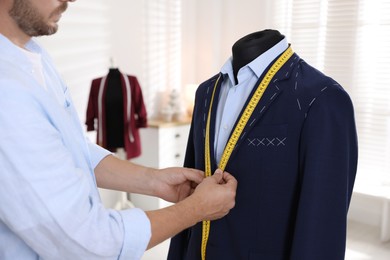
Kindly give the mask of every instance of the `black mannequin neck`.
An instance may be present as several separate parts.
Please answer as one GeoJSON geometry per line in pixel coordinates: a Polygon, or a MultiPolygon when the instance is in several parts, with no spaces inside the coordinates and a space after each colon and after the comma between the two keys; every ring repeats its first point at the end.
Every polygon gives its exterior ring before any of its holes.
{"type": "Polygon", "coordinates": [[[246,65],[265,52],[283,39],[285,37],[279,31],[273,30],[264,30],[262,31],[256,32],[245,36],[237,41],[232,47],[233,62],[233,71],[235,79],[236,85],[238,81],[237,76],[238,72],[240,68],[246,65]]]}
{"type": "Polygon", "coordinates": [[[120,74],[120,72],[118,68],[110,68],[109,71],[110,76],[111,75],[120,74]]]}

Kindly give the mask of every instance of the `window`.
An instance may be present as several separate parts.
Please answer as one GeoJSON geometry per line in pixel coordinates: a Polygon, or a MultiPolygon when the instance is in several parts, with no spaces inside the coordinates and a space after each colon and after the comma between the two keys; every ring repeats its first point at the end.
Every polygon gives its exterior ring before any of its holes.
{"type": "Polygon", "coordinates": [[[359,160],[357,180],[357,184],[369,183],[390,185],[390,45],[390,0],[294,0],[275,0],[273,8],[273,26],[282,32],[292,44],[294,50],[311,64],[336,80],[348,91],[354,103],[359,143],[359,160]]]}
{"type": "Polygon", "coordinates": [[[151,117],[158,116],[157,114],[164,102],[163,98],[166,93],[174,89],[180,92],[181,76],[181,0],[147,0],[144,2],[146,11],[145,20],[145,37],[144,54],[145,58],[143,71],[145,80],[143,84],[148,91],[149,99],[153,100],[153,104],[149,104],[148,111],[151,111],[151,117]]]}

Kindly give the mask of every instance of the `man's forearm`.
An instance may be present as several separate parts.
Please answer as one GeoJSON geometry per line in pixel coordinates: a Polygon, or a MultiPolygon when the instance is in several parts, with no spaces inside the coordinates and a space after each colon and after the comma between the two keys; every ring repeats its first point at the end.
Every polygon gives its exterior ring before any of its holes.
{"type": "Polygon", "coordinates": [[[194,225],[198,222],[202,220],[202,216],[198,213],[203,211],[194,206],[200,206],[199,202],[195,202],[193,197],[188,197],[188,198],[172,206],[165,208],[157,210],[151,211],[147,211],[146,213],[151,223],[151,230],[152,236],[149,243],[147,248],[149,249],[169,238],[175,235],[185,229],[190,227],[194,225]]]}
{"type": "Polygon", "coordinates": [[[110,155],[102,159],[95,169],[95,174],[98,187],[108,189],[129,192],[139,193],[149,195],[153,195],[152,183],[153,179],[148,177],[154,170],[154,169],[131,163],[131,162],[119,159],[112,155],[110,155]]]}

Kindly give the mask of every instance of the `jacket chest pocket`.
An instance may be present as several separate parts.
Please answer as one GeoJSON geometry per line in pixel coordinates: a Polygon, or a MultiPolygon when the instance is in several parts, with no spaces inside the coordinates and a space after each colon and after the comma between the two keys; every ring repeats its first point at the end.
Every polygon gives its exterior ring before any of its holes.
{"type": "Polygon", "coordinates": [[[247,152],[251,154],[255,154],[256,158],[262,163],[267,162],[265,163],[269,164],[273,162],[284,161],[288,159],[288,153],[290,142],[288,135],[288,124],[282,124],[278,125],[267,125],[257,126],[253,128],[246,138],[245,142],[243,144],[244,148],[247,152]]]}

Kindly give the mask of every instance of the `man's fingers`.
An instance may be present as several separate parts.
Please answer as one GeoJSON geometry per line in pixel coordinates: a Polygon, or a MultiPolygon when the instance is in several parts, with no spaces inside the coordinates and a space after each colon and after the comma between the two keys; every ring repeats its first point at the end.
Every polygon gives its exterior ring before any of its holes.
{"type": "Polygon", "coordinates": [[[217,169],[212,176],[212,178],[214,178],[216,182],[216,183],[220,183],[223,182],[223,173],[221,169],[217,169]]]}
{"type": "Polygon", "coordinates": [[[204,177],[204,172],[196,169],[185,168],[186,171],[184,173],[185,177],[189,180],[197,184],[201,183],[203,181],[204,177]]]}
{"type": "Polygon", "coordinates": [[[224,172],[223,175],[223,181],[228,185],[229,185],[235,189],[236,189],[237,185],[237,181],[230,173],[226,172],[224,172]]]}

